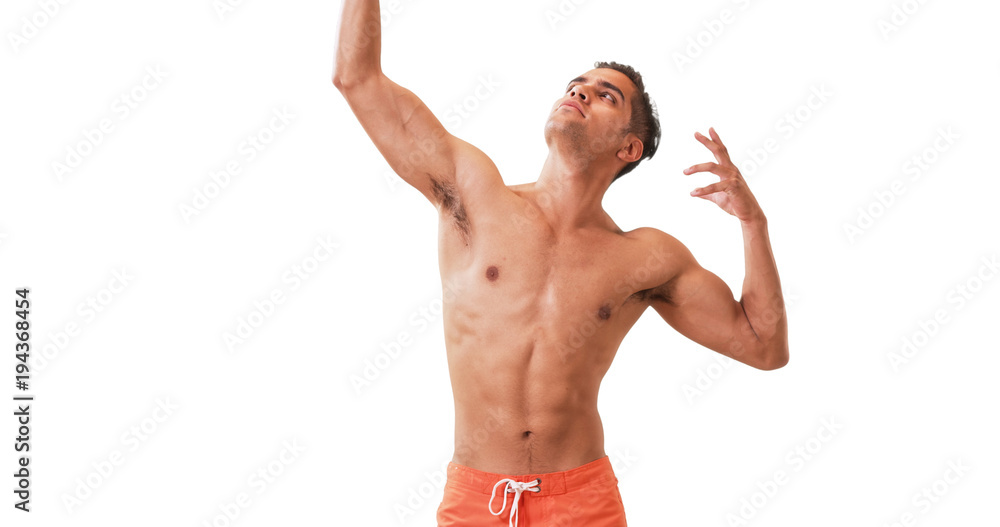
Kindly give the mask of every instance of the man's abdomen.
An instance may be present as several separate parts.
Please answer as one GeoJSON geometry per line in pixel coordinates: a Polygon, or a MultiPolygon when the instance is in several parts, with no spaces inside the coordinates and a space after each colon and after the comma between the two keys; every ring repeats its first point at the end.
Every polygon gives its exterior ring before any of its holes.
{"type": "Polygon", "coordinates": [[[525,344],[508,346],[505,352],[484,346],[477,349],[449,349],[449,364],[456,407],[455,463],[490,472],[517,474],[566,470],[605,455],[601,420],[597,410],[597,394],[602,372],[577,360],[565,362],[553,351],[525,344]]]}

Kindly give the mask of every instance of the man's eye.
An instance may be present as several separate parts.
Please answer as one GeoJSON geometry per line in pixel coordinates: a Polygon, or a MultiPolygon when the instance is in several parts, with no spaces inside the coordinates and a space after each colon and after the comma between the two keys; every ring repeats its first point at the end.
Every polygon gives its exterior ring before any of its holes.
{"type": "Polygon", "coordinates": [[[615,101],[614,97],[608,92],[604,92],[603,91],[602,96],[606,96],[613,102],[615,101]]]}

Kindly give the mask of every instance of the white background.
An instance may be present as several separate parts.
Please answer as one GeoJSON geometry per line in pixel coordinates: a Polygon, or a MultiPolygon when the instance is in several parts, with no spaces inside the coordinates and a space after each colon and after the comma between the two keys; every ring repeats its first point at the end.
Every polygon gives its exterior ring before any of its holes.
{"type": "MultiPolygon", "coordinates": [[[[5,305],[1,490],[14,486],[14,288],[30,286],[33,352],[30,515],[13,509],[14,494],[3,491],[3,525],[432,525],[453,443],[453,409],[440,318],[436,210],[390,171],[331,82],[339,2],[245,2],[221,14],[213,2],[69,2],[45,16],[42,1],[4,1],[0,133],[0,305],[5,305]],[[404,331],[412,339],[361,393],[350,380],[404,331]],[[230,161],[241,168],[196,216],[181,213],[230,161]],[[223,338],[251,315],[258,326],[230,352],[223,338]],[[242,492],[252,501],[232,522],[221,515],[242,492]],[[277,288],[286,300],[264,316],[254,310],[277,288]],[[250,160],[242,143],[257,134],[270,142],[250,160]],[[94,146],[83,143],[104,118],[114,127],[94,146]],[[56,170],[74,148],[84,156],[71,172],[56,170]],[[312,271],[297,285],[282,277],[305,264],[312,271]],[[285,126],[270,117],[282,109],[293,116],[285,126]],[[328,258],[316,239],[338,244],[328,258]],[[124,114],[122,95],[141,100],[124,114]],[[258,470],[280,473],[262,486],[258,470]],[[302,451],[281,454],[294,441],[302,451]]],[[[657,156],[611,186],[603,205],[624,230],[653,226],[675,236],[738,294],[745,275],[739,222],[689,191],[718,179],[710,174],[684,176],[681,169],[713,158],[692,136],[714,125],[743,168],[770,138],[778,148],[744,174],[767,216],[789,313],[791,362],[769,373],[726,362],[675,333],[650,309],[626,338],[604,382],[599,407],[630,525],[726,526],[755,502],[751,525],[889,525],[911,512],[913,525],[987,525],[999,490],[996,444],[998,282],[982,262],[1000,253],[995,205],[1000,187],[995,159],[1000,71],[995,2],[926,1],[885,35],[899,0],[700,2],[481,2],[401,0],[384,13],[383,70],[419,95],[452,131],[491,155],[508,185],[534,181],[544,159],[543,123],[567,81],[605,59],[635,65],[661,112],[662,140],[657,156]],[[757,494],[780,469],[788,480],[769,495],[757,494]],[[483,100],[471,100],[483,77],[499,85],[483,100]],[[905,337],[923,345],[894,367],[905,337]],[[870,215],[861,233],[847,234],[862,209],[870,215]],[[455,104],[475,106],[466,119],[449,114],[455,104]],[[798,111],[798,127],[790,134],[783,118],[798,111]],[[946,495],[913,502],[923,488],[946,495]],[[922,328],[939,310],[948,322],[922,328]],[[931,161],[915,174],[913,156],[931,161]],[[958,286],[976,290],[958,303],[958,286]],[[836,434],[817,431],[833,421],[836,434]]]]}

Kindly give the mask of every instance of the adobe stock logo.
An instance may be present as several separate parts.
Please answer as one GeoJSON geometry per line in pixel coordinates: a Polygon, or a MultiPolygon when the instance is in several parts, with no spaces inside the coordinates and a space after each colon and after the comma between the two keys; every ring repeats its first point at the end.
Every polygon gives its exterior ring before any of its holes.
{"type": "Polygon", "coordinates": [[[169,72],[165,72],[160,65],[150,65],[145,67],[142,79],[120,93],[112,102],[109,108],[110,115],[100,119],[94,127],[86,127],[80,132],[81,139],[74,143],[66,146],[65,155],[60,159],[54,160],[51,165],[54,173],[59,183],[64,182],[67,175],[74,173],[118,127],[115,125],[123,123],[136,113],[142,103],[156,90],[160,87],[169,76],[169,72]]]}
{"type": "Polygon", "coordinates": [[[882,35],[884,41],[888,41],[893,33],[897,32],[920,10],[921,6],[927,2],[927,0],[904,0],[901,5],[893,4],[891,10],[891,14],[885,19],[878,19],[878,27],[882,35]]]}
{"type": "Polygon", "coordinates": [[[930,345],[931,340],[948,324],[957,317],[957,314],[979,294],[983,291],[988,283],[1000,273],[1000,261],[997,254],[993,254],[988,257],[983,255],[979,260],[980,264],[975,273],[961,281],[949,290],[945,296],[945,301],[950,307],[937,308],[930,317],[923,318],[917,322],[917,329],[901,337],[901,345],[887,354],[888,362],[894,373],[898,373],[930,345]]]}
{"type": "Polygon", "coordinates": [[[747,147],[746,152],[746,158],[738,162],[738,166],[744,177],[751,177],[759,170],[781,149],[783,142],[786,143],[793,139],[816,114],[829,103],[835,93],[827,89],[825,84],[809,86],[809,93],[791,110],[786,112],[774,122],[774,130],[781,135],[777,138],[773,136],[769,137],[758,147],[747,147]]]}
{"type": "Polygon", "coordinates": [[[180,407],[172,403],[170,397],[154,399],[155,405],[147,415],[127,428],[120,434],[119,441],[123,448],[116,446],[105,455],[99,456],[98,461],[92,461],[85,475],[75,478],[73,489],[62,492],[61,498],[67,513],[72,514],[90,500],[99,489],[113,477],[115,473],[133,457],[131,454],[136,452],[156,435],[157,431],[170,419],[180,407]]]}
{"type": "MultiPolygon", "coordinates": [[[[683,51],[674,51],[671,56],[679,73],[683,73],[685,68],[693,63],[695,59],[699,57],[723,35],[728,27],[735,22],[737,14],[727,8],[720,11],[717,17],[702,22],[703,29],[692,36],[688,36],[683,51]]],[[[750,0],[732,0],[740,7],[740,11],[746,11],[750,6],[750,0]]]]}
{"type": "Polygon", "coordinates": [[[558,25],[565,22],[576,13],[577,7],[587,2],[587,0],[561,0],[552,8],[547,9],[544,14],[552,30],[556,29],[558,25]]]}
{"type": "Polygon", "coordinates": [[[735,511],[726,514],[726,524],[732,527],[748,525],[768,504],[773,502],[781,492],[809,462],[818,457],[843,430],[843,425],[834,415],[822,419],[819,427],[813,435],[788,450],[784,458],[785,465],[775,470],[773,474],[755,482],[753,490],[741,499],[735,511]]]}
{"type": "Polygon", "coordinates": [[[179,214],[186,224],[190,224],[192,220],[206,211],[243,172],[245,168],[271,147],[296,118],[285,106],[272,108],[270,117],[265,118],[266,123],[245,137],[237,146],[233,155],[223,163],[224,169],[209,171],[208,176],[203,178],[191,192],[191,201],[182,201],[178,206],[179,214]]]}
{"type": "Polygon", "coordinates": [[[842,228],[850,244],[855,244],[859,237],[869,231],[875,224],[878,219],[886,215],[889,211],[907,191],[913,183],[917,182],[925,174],[943,157],[944,153],[950,150],[961,136],[950,126],[937,129],[938,134],[928,145],[912,156],[902,165],[901,172],[909,178],[897,177],[885,188],[873,191],[872,196],[865,205],[857,206],[857,217],[852,221],[843,223],[842,228]]]}
{"type": "Polygon", "coordinates": [[[964,463],[961,458],[951,459],[941,476],[912,495],[911,500],[912,507],[906,509],[897,516],[898,521],[887,522],[882,524],[883,527],[912,527],[919,524],[920,516],[928,514],[939,503],[955,488],[970,471],[970,467],[964,463]]]}
{"type": "Polygon", "coordinates": [[[260,329],[262,325],[276,315],[281,306],[285,305],[292,293],[298,291],[306,282],[316,275],[321,267],[335,255],[334,249],[339,249],[340,245],[333,241],[332,235],[316,236],[316,242],[305,256],[300,258],[280,275],[282,286],[275,287],[257,299],[253,300],[251,309],[245,315],[241,314],[236,318],[233,331],[227,330],[222,333],[222,339],[230,355],[235,352],[238,346],[242,346],[260,329]]]}
{"type": "Polygon", "coordinates": [[[478,77],[479,83],[473,90],[471,94],[463,98],[460,103],[456,103],[443,114],[444,120],[456,130],[461,127],[462,123],[471,116],[474,112],[480,108],[481,104],[492,96],[500,84],[494,80],[492,74],[478,77]]]}
{"type": "Polygon", "coordinates": [[[39,34],[42,28],[46,27],[52,20],[62,12],[62,7],[68,4],[70,0],[40,0],[37,2],[40,9],[34,12],[30,17],[26,16],[21,18],[20,32],[10,31],[7,36],[12,48],[15,53],[19,53],[22,47],[26,45],[39,34]]]}

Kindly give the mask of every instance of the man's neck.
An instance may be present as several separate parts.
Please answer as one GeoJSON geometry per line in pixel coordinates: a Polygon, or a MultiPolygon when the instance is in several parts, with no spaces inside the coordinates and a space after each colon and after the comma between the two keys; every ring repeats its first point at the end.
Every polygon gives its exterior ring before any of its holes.
{"type": "Polygon", "coordinates": [[[609,185],[606,179],[610,168],[599,166],[577,156],[563,154],[556,148],[551,147],[539,177],[534,186],[537,204],[555,230],[560,231],[572,230],[594,225],[604,225],[607,217],[602,205],[602,201],[609,185]]]}

